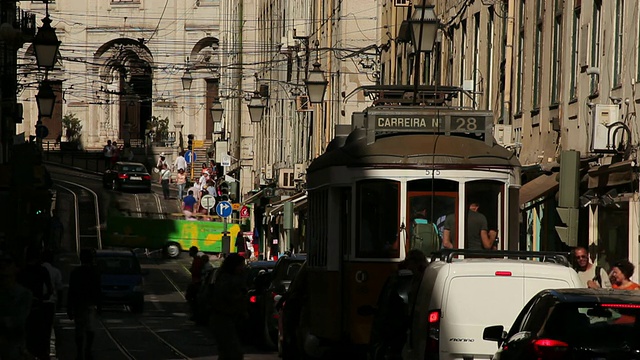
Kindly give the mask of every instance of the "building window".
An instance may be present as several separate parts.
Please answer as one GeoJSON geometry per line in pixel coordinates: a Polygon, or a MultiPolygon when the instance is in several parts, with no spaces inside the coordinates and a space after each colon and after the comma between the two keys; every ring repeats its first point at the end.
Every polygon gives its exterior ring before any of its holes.
{"type": "Polygon", "coordinates": [[[403,84],[402,69],[402,56],[398,56],[396,59],[396,77],[395,82],[398,86],[399,85],[403,84]]]}
{"type": "MultiPolygon", "coordinates": [[[[431,52],[425,52],[424,55],[423,67],[422,76],[422,80],[423,84],[431,84],[431,77],[432,79],[431,72],[431,52]]],[[[434,47],[439,48],[439,44],[437,42],[434,46],[434,47]]],[[[435,54],[438,54],[440,52],[434,51],[435,54]]]]}
{"type": "Polygon", "coordinates": [[[554,31],[553,36],[554,45],[552,55],[552,61],[551,94],[551,104],[556,104],[559,102],[559,98],[561,81],[561,64],[563,40],[562,37],[562,10],[563,1],[555,0],[554,13],[554,31]]]}
{"type": "Polygon", "coordinates": [[[448,43],[448,65],[446,71],[447,71],[446,76],[446,84],[452,85],[453,83],[453,76],[454,54],[454,35],[453,28],[452,28],[450,29],[449,30],[449,34],[448,38],[451,39],[448,43]]]}
{"type": "Polygon", "coordinates": [[[540,83],[542,68],[541,70],[542,63],[541,59],[542,55],[542,41],[544,20],[543,17],[543,9],[544,9],[542,0],[536,0],[536,28],[534,50],[533,83],[532,104],[532,108],[535,110],[539,109],[540,105],[540,83]]]}
{"type": "Polygon", "coordinates": [[[522,95],[523,91],[523,71],[524,53],[525,31],[525,23],[526,5],[524,0],[520,2],[520,5],[518,23],[519,32],[518,45],[517,72],[516,77],[517,77],[516,84],[516,101],[515,108],[516,114],[522,113],[522,107],[523,99],[522,95]]]}
{"type": "MultiPolygon", "coordinates": [[[[600,63],[599,59],[600,43],[600,32],[601,10],[601,2],[598,0],[594,0],[594,4],[592,24],[591,45],[591,67],[599,68],[600,63]]],[[[596,95],[598,92],[598,86],[599,76],[592,76],[591,78],[590,91],[591,95],[596,95]]]]}
{"type": "Polygon", "coordinates": [[[487,34],[487,44],[486,48],[488,52],[486,73],[483,80],[484,88],[483,90],[485,99],[485,106],[487,110],[492,110],[492,90],[493,60],[493,56],[494,51],[493,47],[494,27],[494,7],[489,7],[488,11],[487,34]]]}
{"type": "Polygon", "coordinates": [[[575,7],[573,15],[572,40],[571,59],[571,68],[570,95],[570,99],[572,100],[577,98],[577,78],[579,73],[578,58],[578,45],[580,42],[580,7],[575,7]]]}
{"type": "Polygon", "coordinates": [[[615,44],[613,80],[613,86],[621,86],[622,76],[622,62],[623,34],[624,6],[624,0],[616,0],[615,27],[615,44]]]}
{"type": "Polygon", "coordinates": [[[637,75],[636,81],[639,82],[640,82],[640,18],[639,16],[638,27],[637,47],[637,75]]]}
{"type": "Polygon", "coordinates": [[[406,84],[410,84],[414,83],[412,78],[414,73],[415,66],[416,56],[415,52],[410,52],[407,57],[407,77],[406,84]]]}

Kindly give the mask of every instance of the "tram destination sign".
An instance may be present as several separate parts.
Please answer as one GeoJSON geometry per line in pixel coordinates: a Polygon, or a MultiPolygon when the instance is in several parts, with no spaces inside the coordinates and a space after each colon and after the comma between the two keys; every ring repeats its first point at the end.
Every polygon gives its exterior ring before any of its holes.
{"type": "Polygon", "coordinates": [[[484,111],[465,111],[457,110],[453,111],[445,109],[435,111],[430,109],[421,111],[412,110],[411,112],[398,109],[392,110],[388,109],[380,110],[369,109],[367,116],[367,128],[375,134],[394,133],[401,132],[403,133],[412,132],[442,134],[448,135],[457,134],[463,134],[472,135],[487,142],[491,137],[493,122],[493,113],[484,111]]]}

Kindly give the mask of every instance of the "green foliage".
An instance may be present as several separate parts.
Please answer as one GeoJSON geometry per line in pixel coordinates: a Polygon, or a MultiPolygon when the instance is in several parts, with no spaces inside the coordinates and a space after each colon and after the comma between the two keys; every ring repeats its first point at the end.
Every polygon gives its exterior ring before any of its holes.
{"type": "Polygon", "coordinates": [[[150,120],[147,124],[147,128],[153,133],[153,138],[155,142],[162,142],[167,138],[169,130],[169,120],[168,116],[163,119],[156,116],[152,116],[150,120]]]}
{"type": "Polygon", "coordinates": [[[81,120],[77,118],[76,114],[72,113],[67,113],[69,114],[64,115],[62,119],[62,124],[65,129],[65,134],[68,142],[81,142],[82,127],[81,120]]]}

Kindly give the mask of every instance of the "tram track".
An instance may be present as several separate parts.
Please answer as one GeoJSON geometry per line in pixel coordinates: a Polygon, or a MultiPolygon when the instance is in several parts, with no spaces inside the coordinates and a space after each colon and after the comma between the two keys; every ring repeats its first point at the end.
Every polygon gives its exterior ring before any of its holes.
{"type": "Polygon", "coordinates": [[[79,253],[80,249],[84,247],[89,247],[98,249],[102,249],[101,224],[100,219],[99,202],[97,193],[88,187],[72,181],[57,179],[55,182],[55,186],[72,194],[74,203],[74,220],[76,253],[79,253]]]}

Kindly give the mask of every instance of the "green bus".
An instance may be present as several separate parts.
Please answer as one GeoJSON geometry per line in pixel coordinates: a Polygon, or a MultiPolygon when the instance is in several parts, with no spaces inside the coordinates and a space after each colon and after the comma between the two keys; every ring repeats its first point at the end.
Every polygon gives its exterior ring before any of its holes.
{"type": "MultiPolygon", "coordinates": [[[[175,258],[183,251],[187,251],[192,246],[197,246],[200,251],[217,253],[223,251],[222,240],[225,224],[221,221],[208,221],[177,219],[170,219],[135,217],[116,215],[109,215],[107,223],[106,234],[103,238],[103,245],[109,247],[144,248],[152,250],[163,249],[168,257],[175,258]]],[[[226,230],[230,238],[230,248],[232,248],[235,240],[242,227],[235,223],[226,223],[226,230]]]]}

